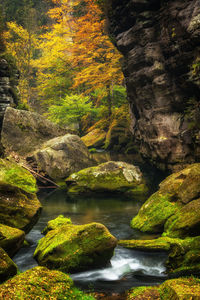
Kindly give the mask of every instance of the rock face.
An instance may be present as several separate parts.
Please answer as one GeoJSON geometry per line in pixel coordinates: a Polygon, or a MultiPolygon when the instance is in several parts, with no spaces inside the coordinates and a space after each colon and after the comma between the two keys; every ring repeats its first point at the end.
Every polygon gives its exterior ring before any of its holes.
{"type": "Polygon", "coordinates": [[[38,169],[43,171],[49,176],[55,180],[62,179],[68,177],[72,173],[80,170],[87,167],[91,166],[93,163],[91,159],[90,160],[90,155],[87,148],[81,140],[77,135],[68,134],[63,136],[52,139],[47,142],[43,145],[41,149],[40,149],[34,153],[31,159],[37,163],[38,169]]]}
{"type": "Polygon", "coordinates": [[[4,281],[17,274],[17,267],[11,259],[7,254],[1,247],[0,250],[0,283],[2,283],[4,281]]]}
{"type": "Polygon", "coordinates": [[[58,271],[51,271],[43,267],[36,267],[14,277],[1,285],[0,290],[0,299],[28,299],[32,300],[37,299],[50,299],[50,297],[53,299],[66,299],[73,300],[71,299],[83,300],[81,299],[90,300],[94,300],[93,297],[85,294],[74,287],[72,279],[66,274],[62,273],[58,271]]]}
{"type": "Polygon", "coordinates": [[[161,168],[174,169],[180,167],[186,163],[191,163],[200,159],[200,133],[199,129],[200,115],[199,95],[200,91],[199,53],[200,33],[200,9],[199,0],[192,1],[172,0],[167,1],[155,0],[144,1],[134,0],[112,0],[107,1],[110,32],[116,45],[124,56],[124,65],[123,69],[127,88],[128,97],[133,113],[133,135],[141,153],[155,164],[161,168]]]}
{"type": "Polygon", "coordinates": [[[165,232],[165,235],[171,237],[185,237],[189,235],[200,235],[199,224],[200,226],[200,212],[199,214],[200,201],[199,197],[200,191],[200,164],[193,164],[182,170],[171,175],[161,182],[160,189],[147,200],[141,208],[137,216],[131,222],[132,227],[139,229],[142,231],[157,232],[165,232]]]}
{"type": "Polygon", "coordinates": [[[112,236],[104,225],[97,223],[90,223],[92,224],[80,225],[67,225],[59,226],[55,229],[49,231],[45,237],[40,240],[36,249],[34,255],[39,264],[47,267],[51,269],[57,269],[66,272],[73,272],[90,269],[92,267],[96,267],[105,266],[109,261],[113,254],[113,251],[117,242],[116,238],[112,236]]]}
{"type": "Polygon", "coordinates": [[[109,161],[109,162],[98,165],[98,166],[85,169],[73,174],[67,178],[66,182],[68,187],[68,194],[86,194],[92,192],[117,192],[129,195],[129,196],[137,198],[142,198],[147,195],[148,190],[141,172],[138,167],[124,162],[109,161]]]}
{"type": "Polygon", "coordinates": [[[72,133],[75,131],[68,129],[62,129],[40,115],[36,113],[28,111],[23,110],[19,110],[9,107],[8,106],[5,113],[1,136],[2,144],[5,149],[7,154],[13,151],[21,155],[26,155],[32,152],[37,149],[45,142],[58,136],[64,135],[68,133],[72,133]]]}
{"type": "Polygon", "coordinates": [[[6,160],[0,159],[0,223],[23,230],[23,231],[28,232],[33,226],[37,221],[39,217],[41,209],[41,205],[39,201],[36,196],[37,189],[36,185],[36,181],[34,177],[26,170],[20,166],[15,163],[10,162],[6,160]]]}

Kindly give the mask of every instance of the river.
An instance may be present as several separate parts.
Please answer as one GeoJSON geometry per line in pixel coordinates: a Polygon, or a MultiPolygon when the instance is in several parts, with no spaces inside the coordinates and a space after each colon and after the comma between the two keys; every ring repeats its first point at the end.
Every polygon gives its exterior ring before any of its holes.
{"type": "MultiPolygon", "coordinates": [[[[145,239],[154,237],[139,232],[130,228],[130,220],[136,215],[142,203],[128,199],[118,195],[112,195],[106,194],[81,198],[72,199],[68,198],[65,190],[59,190],[48,193],[44,192],[39,194],[38,196],[43,206],[43,210],[40,218],[38,222],[26,237],[31,247],[23,247],[15,256],[13,260],[19,267],[20,271],[24,271],[38,265],[33,258],[33,253],[39,239],[43,237],[41,233],[48,221],[55,218],[61,214],[70,218],[74,224],[84,224],[92,222],[99,222],[105,225],[116,238],[121,239],[145,239]]],[[[126,290],[134,286],[151,285],[160,284],[166,277],[164,264],[166,257],[166,253],[149,253],[127,249],[118,246],[115,250],[115,253],[111,260],[110,265],[105,268],[83,272],[71,275],[77,286],[87,289],[91,289],[95,291],[105,291],[121,293],[126,290]]],[[[154,174],[154,171],[148,169],[146,175],[152,183],[151,185],[152,189],[156,188],[157,182],[161,181],[161,175],[154,174]]]]}

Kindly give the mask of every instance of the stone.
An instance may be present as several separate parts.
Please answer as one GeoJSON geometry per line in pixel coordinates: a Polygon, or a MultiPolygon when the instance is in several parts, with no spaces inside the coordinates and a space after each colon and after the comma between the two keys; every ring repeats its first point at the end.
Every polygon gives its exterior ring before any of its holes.
{"type": "Polygon", "coordinates": [[[95,167],[87,168],[80,171],[71,175],[67,178],[66,182],[68,187],[68,194],[73,195],[78,194],[82,194],[90,192],[120,192],[132,197],[138,198],[146,196],[148,189],[142,174],[139,168],[133,165],[123,162],[110,161],[99,165],[95,167]]]}
{"type": "Polygon", "coordinates": [[[17,274],[17,266],[15,264],[7,254],[1,247],[0,250],[0,283],[2,283],[4,281],[17,274]]]}
{"type": "Polygon", "coordinates": [[[4,249],[9,255],[9,256],[13,256],[22,246],[25,238],[25,233],[21,230],[1,224],[0,225],[0,247],[4,249]]]}
{"type": "Polygon", "coordinates": [[[72,224],[71,220],[70,218],[66,218],[62,215],[59,215],[56,219],[52,220],[50,220],[47,224],[47,226],[43,229],[42,234],[46,235],[50,230],[52,230],[56,229],[61,226],[66,225],[72,224]]]}
{"type": "Polygon", "coordinates": [[[42,267],[35,267],[10,279],[4,283],[0,287],[0,299],[29,299],[33,300],[38,298],[39,299],[50,299],[50,297],[53,299],[66,299],[73,300],[71,299],[83,300],[81,299],[90,300],[94,300],[94,298],[80,291],[73,285],[73,281],[68,275],[58,271],[51,271],[46,268],[42,267]]]}
{"type": "Polygon", "coordinates": [[[106,136],[106,132],[103,130],[99,128],[96,128],[91,131],[86,135],[82,137],[81,138],[81,139],[87,147],[92,148],[99,148],[103,146],[105,141],[106,136]]]}
{"type": "Polygon", "coordinates": [[[200,297],[200,280],[196,278],[192,277],[188,278],[181,278],[168,280],[164,282],[164,283],[157,287],[140,287],[134,288],[129,291],[126,299],[129,300],[150,300],[148,299],[160,300],[177,299],[175,300],[192,299],[199,299],[200,297]]]}
{"type": "Polygon", "coordinates": [[[89,152],[87,148],[78,136],[70,134],[66,134],[66,135],[52,139],[45,143],[44,143],[42,147],[35,151],[31,158],[37,165],[39,170],[44,172],[50,177],[55,180],[63,179],[67,177],[71,174],[89,166],[93,165],[93,161],[91,160],[89,152]]]}
{"type": "Polygon", "coordinates": [[[196,163],[188,166],[188,167],[167,177],[165,180],[160,183],[160,189],[149,198],[143,205],[139,211],[138,215],[131,221],[131,226],[145,232],[165,232],[165,235],[172,237],[180,237],[191,236],[200,234],[199,226],[200,222],[200,217],[199,208],[200,202],[199,198],[200,190],[200,164],[196,163]]]}
{"type": "Polygon", "coordinates": [[[14,152],[18,153],[19,155],[26,156],[31,153],[35,150],[39,148],[45,142],[58,136],[64,135],[68,133],[74,133],[74,131],[70,129],[65,129],[61,128],[55,124],[46,119],[42,116],[34,112],[24,110],[20,110],[8,107],[5,112],[3,123],[2,132],[1,134],[2,136],[1,140],[7,154],[14,152]]]}
{"type": "Polygon", "coordinates": [[[36,181],[32,174],[25,169],[19,165],[13,162],[6,160],[0,159],[0,223],[23,230],[23,231],[28,232],[34,225],[37,221],[39,217],[41,210],[41,205],[36,195],[37,190],[36,181]]]}
{"type": "Polygon", "coordinates": [[[140,153],[159,168],[176,171],[188,164],[200,160],[200,131],[199,127],[200,117],[199,95],[200,83],[200,74],[195,66],[198,62],[199,58],[198,52],[200,40],[199,15],[200,17],[199,1],[181,0],[174,0],[164,1],[152,0],[146,1],[130,0],[120,1],[112,0],[107,2],[107,14],[109,21],[109,29],[112,40],[124,57],[123,70],[127,91],[127,95],[133,115],[132,130],[134,141],[140,153]]]}
{"type": "Polygon", "coordinates": [[[97,223],[90,223],[92,224],[78,225],[64,225],[48,232],[45,237],[40,240],[34,254],[35,259],[38,261],[39,265],[45,266],[51,269],[57,269],[64,272],[75,272],[105,266],[109,261],[113,254],[114,249],[117,243],[116,238],[112,236],[104,225],[97,223]]]}

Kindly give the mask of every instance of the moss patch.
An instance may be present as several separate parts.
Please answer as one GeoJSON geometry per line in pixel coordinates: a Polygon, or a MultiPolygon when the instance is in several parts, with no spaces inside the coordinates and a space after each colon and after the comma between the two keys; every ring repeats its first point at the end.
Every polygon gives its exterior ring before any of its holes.
{"type": "Polygon", "coordinates": [[[36,267],[12,278],[0,286],[0,299],[33,299],[31,300],[39,299],[61,299],[72,300],[70,299],[79,300],[93,300],[93,297],[85,294],[74,287],[72,279],[66,274],[64,274],[58,271],[51,271],[43,267],[36,267]]]}
{"type": "Polygon", "coordinates": [[[53,230],[61,226],[66,225],[72,224],[72,223],[70,218],[66,218],[62,215],[59,215],[57,218],[48,222],[47,225],[42,232],[43,234],[47,234],[47,232],[51,231],[49,230],[53,230]]]}
{"type": "Polygon", "coordinates": [[[11,190],[15,188],[18,188],[28,193],[36,193],[37,191],[36,181],[32,174],[20,166],[15,163],[6,160],[0,159],[0,190],[2,190],[6,188],[8,188],[11,190]]]}
{"type": "Polygon", "coordinates": [[[92,224],[80,225],[64,225],[48,232],[46,236],[40,240],[36,249],[34,255],[40,265],[46,266],[51,269],[58,269],[67,272],[74,272],[104,265],[109,261],[113,254],[113,251],[116,245],[117,241],[109,232],[104,225],[97,223],[90,223],[92,224]]]}

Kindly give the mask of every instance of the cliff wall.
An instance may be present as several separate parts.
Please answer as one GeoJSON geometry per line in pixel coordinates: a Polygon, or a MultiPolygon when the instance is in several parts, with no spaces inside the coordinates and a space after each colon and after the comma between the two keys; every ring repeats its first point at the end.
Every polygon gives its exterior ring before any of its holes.
{"type": "Polygon", "coordinates": [[[162,169],[177,169],[186,164],[200,159],[200,0],[161,0],[109,0],[108,6],[109,31],[117,47],[124,56],[124,64],[123,68],[129,100],[133,114],[133,134],[139,151],[148,159],[162,169]]]}

